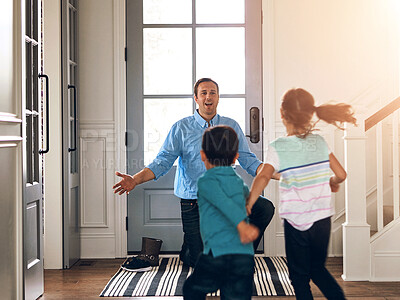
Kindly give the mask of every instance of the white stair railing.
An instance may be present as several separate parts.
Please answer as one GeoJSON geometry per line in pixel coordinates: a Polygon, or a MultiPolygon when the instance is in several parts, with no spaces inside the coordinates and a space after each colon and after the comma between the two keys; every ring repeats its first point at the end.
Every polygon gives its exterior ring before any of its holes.
{"type": "Polygon", "coordinates": [[[399,122],[400,96],[364,121],[357,127],[351,126],[346,126],[344,138],[345,150],[345,165],[348,175],[345,184],[345,201],[346,219],[343,225],[343,279],[351,281],[369,280],[371,277],[371,241],[375,240],[380,231],[384,231],[384,176],[389,176],[384,174],[384,166],[388,158],[392,160],[393,172],[393,220],[399,219],[399,204],[400,200],[399,173],[399,122]],[[374,127],[376,130],[377,200],[377,227],[378,231],[375,236],[371,239],[370,234],[370,226],[367,222],[366,217],[367,213],[366,196],[366,167],[368,162],[366,160],[366,131],[374,127]],[[384,156],[383,147],[387,147],[387,141],[384,146],[384,140],[387,140],[388,133],[383,131],[383,120],[390,116],[392,123],[392,157],[384,156]]]}
{"type": "Polygon", "coordinates": [[[391,161],[393,179],[392,183],[393,203],[393,210],[392,208],[393,215],[389,217],[392,220],[399,218],[399,164],[399,129],[398,131],[399,121],[400,97],[399,97],[384,107],[365,121],[365,131],[375,127],[376,129],[376,154],[377,176],[377,233],[383,230],[386,224],[384,215],[385,213],[384,206],[386,205],[391,206],[384,202],[384,184],[385,180],[384,169],[384,165],[388,159],[391,161]],[[392,157],[388,157],[384,155],[383,147],[385,146],[383,141],[384,137],[389,137],[389,132],[384,132],[383,125],[384,120],[385,122],[391,121],[392,133],[391,141],[392,145],[392,157]]]}

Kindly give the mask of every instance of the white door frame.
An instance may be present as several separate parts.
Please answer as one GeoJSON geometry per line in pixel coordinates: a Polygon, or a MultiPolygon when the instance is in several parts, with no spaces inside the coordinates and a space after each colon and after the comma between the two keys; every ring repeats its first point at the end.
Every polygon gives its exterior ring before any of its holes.
{"type": "MultiPolygon", "coordinates": [[[[114,12],[114,47],[115,51],[114,58],[114,88],[116,132],[115,170],[126,171],[126,154],[124,138],[123,134],[126,130],[126,65],[124,59],[126,18],[125,17],[125,0],[117,0],[113,2],[114,12]]],[[[262,0],[263,16],[263,35],[262,39],[263,51],[263,116],[266,121],[264,125],[264,151],[266,152],[269,141],[275,138],[276,125],[275,114],[269,113],[276,111],[275,79],[274,77],[275,69],[274,52],[275,46],[274,39],[275,25],[274,16],[274,0],[262,0]]],[[[127,233],[125,229],[125,218],[127,214],[126,196],[114,196],[115,203],[116,253],[116,257],[125,257],[127,254],[127,233]]],[[[276,233],[276,228],[275,223],[280,221],[278,219],[278,193],[275,185],[270,185],[266,190],[266,194],[272,199],[276,208],[274,219],[268,227],[264,235],[264,254],[272,256],[279,254],[276,249],[277,243],[280,233],[276,233]]]]}

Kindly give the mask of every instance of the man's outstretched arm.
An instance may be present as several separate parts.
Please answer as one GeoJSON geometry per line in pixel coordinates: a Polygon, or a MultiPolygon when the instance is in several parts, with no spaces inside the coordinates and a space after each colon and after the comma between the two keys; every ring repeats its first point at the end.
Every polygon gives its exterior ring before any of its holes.
{"type": "Polygon", "coordinates": [[[138,185],[154,179],[155,177],[154,173],[148,168],[144,168],[139,172],[133,175],[133,176],[126,174],[121,173],[116,171],[116,175],[122,178],[120,181],[113,186],[114,192],[114,193],[118,193],[120,195],[124,194],[126,191],[127,195],[132,190],[138,185]]]}

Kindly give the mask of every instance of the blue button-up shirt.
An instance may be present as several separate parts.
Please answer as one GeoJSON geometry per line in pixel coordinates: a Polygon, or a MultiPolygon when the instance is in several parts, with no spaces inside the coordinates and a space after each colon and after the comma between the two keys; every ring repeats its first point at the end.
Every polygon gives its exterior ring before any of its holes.
{"type": "MultiPolygon", "coordinates": [[[[179,158],[174,183],[174,192],[177,197],[185,199],[197,199],[197,181],[202,174],[206,171],[204,164],[201,159],[200,153],[203,133],[209,125],[199,114],[196,109],[194,115],[184,118],[176,122],[170,130],[159,152],[154,160],[147,167],[155,174],[155,180],[167,173],[173,165],[176,159],[179,158]]],[[[251,152],[246,139],[238,123],[233,119],[216,114],[210,122],[210,126],[225,125],[232,127],[238,135],[239,143],[239,156],[238,160],[241,167],[247,171],[250,175],[255,176],[257,168],[262,163],[257,158],[254,153],[251,152]]]]}

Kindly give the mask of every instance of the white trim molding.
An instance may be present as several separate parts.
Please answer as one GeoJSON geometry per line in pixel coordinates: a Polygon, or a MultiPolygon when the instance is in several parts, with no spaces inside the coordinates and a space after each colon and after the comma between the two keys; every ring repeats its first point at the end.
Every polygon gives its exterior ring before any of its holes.
{"type": "Polygon", "coordinates": [[[109,228],[108,202],[107,191],[108,187],[107,176],[107,153],[106,149],[107,141],[107,136],[100,136],[96,137],[81,137],[81,155],[80,153],[81,161],[81,225],[80,223],[81,228],[109,228]],[[90,151],[86,151],[88,148],[88,144],[95,144],[99,152],[101,157],[89,157],[94,154],[90,151]],[[91,220],[89,215],[93,215],[93,210],[98,219],[97,221],[91,220]],[[102,208],[102,212],[99,213],[100,208],[102,208]],[[90,170],[90,174],[86,173],[90,170]],[[96,180],[90,182],[88,180],[96,180]]]}
{"type": "MultiPolygon", "coordinates": [[[[275,100],[275,34],[275,12],[274,10],[275,0],[262,0],[262,47],[263,75],[263,109],[262,116],[265,121],[263,131],[263,147],[264,151],[263,156],[265,157],[269,142],[276,138],[275,133],[276,129],[275,118],[276,101],[275,100]]],[[[278,214],[279,197],[276,184],[270,184],[265,191],[265,195],[274,203],[275,209],[275,215],[270,224],[267,228],[264,234],[264,254],[270,256],[277,255],[281,248],[282,239],[276,235],[280,222],[278,214]]]]}
{"type": "MultiPolygon", "coordinates": [[[[114,102],[115,138],[115,145],[114,158],[116,163],[114,171],[126,172],[126,151],[125,142],[126,120],[126,71],[125,52],[126,42],[125,38],[126,18],[126,13],[125,0],[113,0],[113,7],[114,41],[114,102]]],[[[127,253],[127,234],[125,222],[126,222],[127,210],[126,196],[121,197],[114,194],[115,216],[115,257],[126,257],[127,253]]]]}

